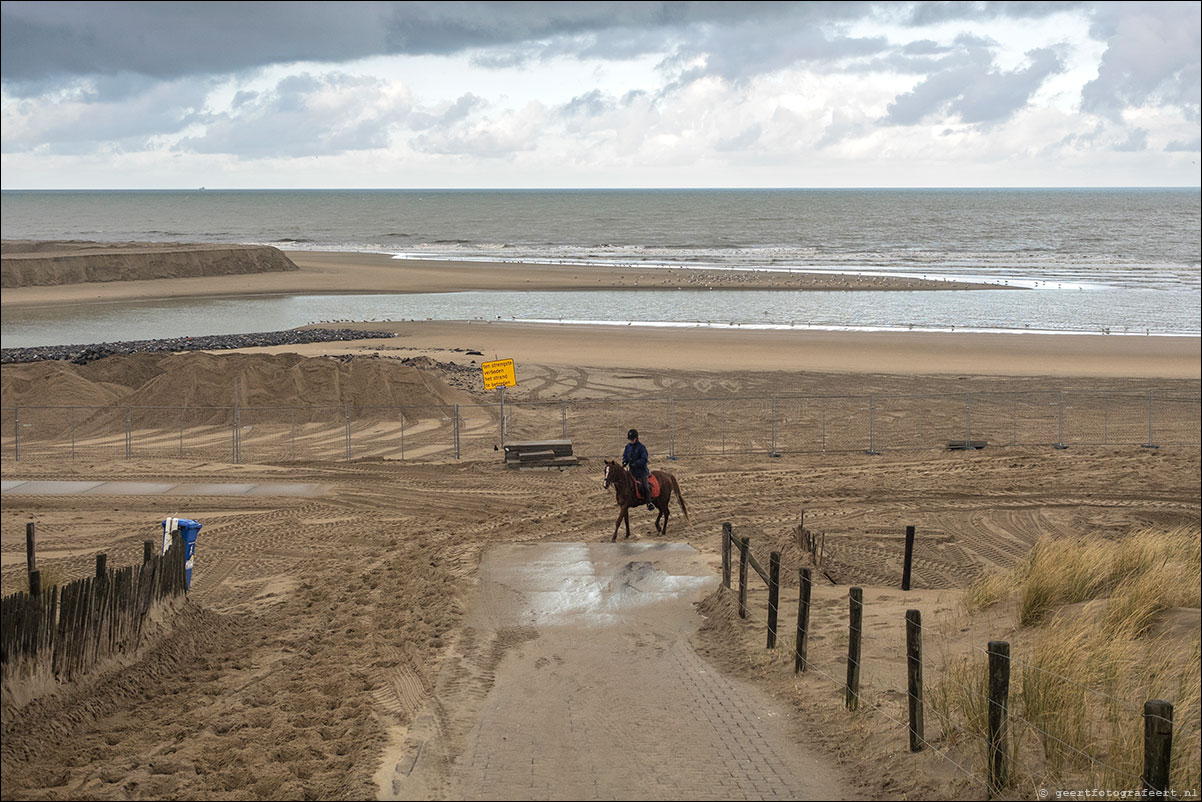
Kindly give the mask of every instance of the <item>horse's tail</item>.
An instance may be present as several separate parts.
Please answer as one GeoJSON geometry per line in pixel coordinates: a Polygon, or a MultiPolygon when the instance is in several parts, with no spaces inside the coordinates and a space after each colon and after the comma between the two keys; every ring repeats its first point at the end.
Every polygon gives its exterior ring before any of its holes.
{"type": "Polygon", "coordinates": [[[671,478],[672,487],[675,492],[676,498],[681,507],[683,513],[687,522],[691,523],[686,506],[677,481],[673,474],[671,478]]]}

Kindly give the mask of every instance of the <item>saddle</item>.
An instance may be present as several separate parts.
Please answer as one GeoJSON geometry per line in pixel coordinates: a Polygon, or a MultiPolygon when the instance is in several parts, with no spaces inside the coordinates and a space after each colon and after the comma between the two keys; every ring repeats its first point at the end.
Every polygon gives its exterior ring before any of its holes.
{"type": "MultiPolygon", "coordinates": [[[[651,498],[657,498],[660,493],[660,483],[655,475],[651,474],[648,478],[647,483],[651,493],[651,498]]],[[[641,502],[647,502],[650,500],[645,498],[641,491],[641,487],[636,478],[635,483],[635,491],[637,500],[641,502]]]]}

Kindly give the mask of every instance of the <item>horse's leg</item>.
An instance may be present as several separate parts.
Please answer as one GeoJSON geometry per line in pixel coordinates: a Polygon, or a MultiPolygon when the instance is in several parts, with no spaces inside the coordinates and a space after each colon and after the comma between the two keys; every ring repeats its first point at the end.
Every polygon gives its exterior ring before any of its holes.
{"type": "Polygon", "coordinates": [[[663,528],[661,533],[665,538],[667,533],[668,523],[670,516],[670,509],[666,503],[661,512],[663,516],[663,528]]]}
{"type": "Polygon", "coordinates": [[[629,507],[623,509],[625,519],[626,533],[625,538],[629,539],[631,534],[630,530],[629,515],[629,507]]]}
{"type": "MultiPolygon", "coordinates": [[[[628,518],[628,507],[621,507],[619,515],[615,524],[615,528],[610,542],[616,542],[616,537],[624,516],[628,518]]],[[[627,527],[629,530],[629,525],[627,521],[627,527]]]]}

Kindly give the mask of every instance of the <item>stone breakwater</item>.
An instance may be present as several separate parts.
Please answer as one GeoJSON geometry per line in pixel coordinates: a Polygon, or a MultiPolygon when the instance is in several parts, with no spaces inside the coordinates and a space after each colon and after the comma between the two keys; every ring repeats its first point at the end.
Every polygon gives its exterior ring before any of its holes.
{"type": "Polygon", "coordinates": [[[0,364],[23,363],[51,360],[60,360],[82,365],[110,356],[140,353],[220,350],[367,339],[381,339],[394,337],[394,333],[343,329],[303,329],[274,332],[172,338],[167,339],[117,342],[81,345],[43,346],[24,348],[0,349],[0,364]]]}

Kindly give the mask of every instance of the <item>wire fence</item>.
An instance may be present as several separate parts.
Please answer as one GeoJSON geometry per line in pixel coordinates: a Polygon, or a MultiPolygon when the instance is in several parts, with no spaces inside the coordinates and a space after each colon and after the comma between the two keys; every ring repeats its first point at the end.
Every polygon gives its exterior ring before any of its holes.
{"type": "Polygon", "coordinates": [[[1202,446],[1202,396],[1153,388],[1141,393],[1105,393],[1074,391],[1003,392],[918,395],[786,396],[726,398],[650,398],[509,402],[494,404],[425,406],[364,406],[218,407],[21,405],[0,408],[0,454],[11,459],[177,457],[229,460],[235,463],[372,458],[412,460],[485,459],[504,443],[554,439],[572,440],[576,456],[607,456],[624,443],[627,429],[637,427],[656,457],[833,452],[877,452],[959,447],[1138,445],[1202,446]]]}

